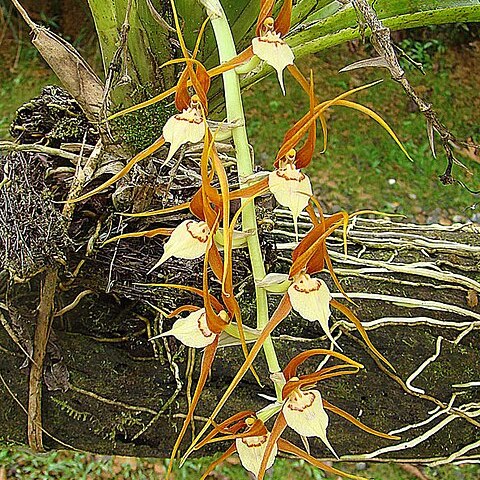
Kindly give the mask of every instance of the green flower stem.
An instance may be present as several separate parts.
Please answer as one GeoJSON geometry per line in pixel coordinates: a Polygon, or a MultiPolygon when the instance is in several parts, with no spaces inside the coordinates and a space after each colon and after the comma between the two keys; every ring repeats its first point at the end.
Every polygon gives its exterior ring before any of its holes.
{"type": "MultiPolygon", "coordinates": [[[[237,156],[237,163],[240,185],[245,178],[253,173],[253,164],[246,129],[239,79],[237,74],[234,70],[223,73],[224,89],[228,122],[239,122],[239,126],[233,129],[232,134],[237,156]]],[[[255,234],[248,237],[247,242],[253,273],[254,281],[258,281],[264,278],[266,274],[258,235],[254,202],[246,206],[242,215],[242,226],[244,231],[255,231],[255,234]]],[[[219,51],[220,63],[225,63],[236,56],[236,51],[234,41],[228,21],[218,1],[219,13],[221,8],[222,15],[213,17],[211,21],[219,51]]],[[[257,328],[262,330],[269,320],[267,294],[263,288],[256,287],[257,328]]],[[[270,373],[280,372],[280,368],[273,343],[271,337],[268,337],[263,346],[270,373]]],[[[281,387],[275,383],[277,397],[281,398],[281,387]]]]}

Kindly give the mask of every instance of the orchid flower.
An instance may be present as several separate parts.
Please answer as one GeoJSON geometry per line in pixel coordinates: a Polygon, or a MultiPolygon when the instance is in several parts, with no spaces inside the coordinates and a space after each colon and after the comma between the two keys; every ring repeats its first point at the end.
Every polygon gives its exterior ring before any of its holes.
{"type": "Polygon", "coordinates": [[[195,259],[200,257],[205,254],[207,247],[207,241],[210,233],[210,229],[207,223],[203,221],[185,220],[174,229],[169,239],[164,246],[164,253],[160,259],[148,273],[150,273],[172,257],[186,259],[195,259]]]}
{"type": "Polygon", "coordinates": [[[337,458],[339,458],[327,438],[326,432],[329,421],[328,416],[324,408],[321,395],[318,390],[313,390],[303,391],[299,389],[290,394],[286,400],[282,409],[282,412],[288,425],[300,435],[304,437],[319,437],[322,441],[337,458]]]}
{"type": "MultiPolygon", "coordinates": [[[[268,466],[270,453],[285,444],[280,438],[287,425],[303,437],[319,437],[333,454],[338,458],[327,437],[327,430],[329,419],[326,410],[333,411],[368,433],[391,440],[398,440],[399,437],[389,435],[370,428],[346,412],[323,399],[319,391],[313,388],[319,381],[343,375],[348,375],[357,373],[364,366],[346,356],[330,350],[314,349],[302,353],[293,358],[282,371],[285,383],[282,389],[283,404],[271,432],[264,450],[264,454],[257,478],[261,480],[268,466]],[[297,368],[312,356],[328,355],[344,362],[333,366],[323,368],[313,373],[297,376],[297,368]]],[[[296,447],[295,454],[328,472],[333,472],[323,464],[307,453],[296,447]]],[[[354,479],[362,478],[336,470],[336,474],[354,479]]],[[[257,416],[261,417],[261,411],[257,416]]]]}
{"type": "Polygon", "coordinates": [[[214,425],[212,430],[193,448],[197,450],[210,443],[231,440],[236,440],[220,458],[210,465],[201,478],[205,479],[217,466],[237,450],[241,464],[259,480],[263,479],[266,470],[272,466],[278,451],[291,453],[328,472],[356,480],[365,480],[364,478],[342,472],[316,459],[306,452],[280,437],[287,426],[291,428],[304,437],[319,437],[337,457],[336,453],[327,438],[326,432],[329,421],[326,409],[342,416],[364,431],[391,440],[398,440],[399,437],[388,435],[368,427],[343,410],[332,405],[321,397],[320,392],[311,388],[318,382],[329,378],[357,373],[363,366],[348,357],[333,351],[321,349],[314,349],[300,354],[293,358],[281,373],[285,381],[282,391],[282,403],[269,406],[256,413],[249,411],[239,412],[221,423],[214,425]],[[312,356],[329,355],[343,362],[309,374],[297,376],[297,368],[312,356]],[[276,412],[278,416],[272,429],[269,433],[264,424],[276,412]]]}
{"type": "Polygon", "coordinates": [[[269,174],[268,181],[269,189],[279,204],[289,208],[292,214],[294,223],[295,231],[298,238],[298,230],[297,221],[300,214],[307,206],[313,193],[311,184],[309,179],[306,175],[296,168],[294,164],[296,155],[296,151],[292,149],[286,156],[285,161],[280,163],[279,167],[269,174]]]}
{"type": "Polygon", "coordinates": [[[289,65],[293,65],[294,59],[294,55],[289,45],[281,38],[281,34],[274,29],[274,19],[268,16],[264,21],[260,36],[256,37],[252,40],[253,53],[276,70],[280,86],[285,96],[285,90],[283,78],[283,70],[289,65]]]}
{"type": "Polygon", "coordinates": [[[201,104],[197,95],[193,95],[189,107],[181,112],[170,117],[163,127],[163,135],[165,142],[170,143],[170,147],[166,161],[166,164],[172,158],[180,146],[188,142],[193,143],[201,142],[204,138],[206,125],[203,116],[201,104]]]}
{"type": "Polygon", "coordinates": [[[202,308],[197,311],[190,313],[187,317],[177,320],[174,324],[171,330],[151,338],[150,340],[172,335],[185,345],[194,348],[204,348],[214,342],[216,337],[214,333],[210,329],[207,322],[205,308],[202,308]]]}
{"type": "MultiPolygon", "coordinates": [[[[256,478],[258,477],[263,458],[266,450],[270,433],[268,432],[263,435],[259,435],[236,439],[235,444],[242,466],[247,470],[254,474],[256,478]]],[[[276,444],[269,455],[266,467],[267,470],[272,466],[278,451],[276,444]]]]}
{"type": "Polygon", "coordinates": [[[328,322],[331,314],[330,305],[332,298],[329,290],[326,284],[323,280],[310,277],[307,273],[300,273],[294,280],[288,289],[288,293],[293,309],[306,319],[313,322],[318,321],[329,340],[341,350],[338,346],[330,332],[328,322]]]}
{"type": "MultiPolygon", "coordinates": [[[[235,452],[237,452],[242,466],[256,477],[258,476],[267,445],[269,441],[270,435],[263,422],[257,417],[253,411],[244,411],[236,414],[219,424],[214,426],[213,430],[196,446],[196,449],[202,448],[205,444],[229,440],[234,440],[234,442],[220,458],[210,464],[206,471],[202,475],[201,480],[205,479],[218,465],[235,452]]],[[[266,462],[267,469],[273,465],[278,450],[276,446],[272,447],[266,462]]]]}

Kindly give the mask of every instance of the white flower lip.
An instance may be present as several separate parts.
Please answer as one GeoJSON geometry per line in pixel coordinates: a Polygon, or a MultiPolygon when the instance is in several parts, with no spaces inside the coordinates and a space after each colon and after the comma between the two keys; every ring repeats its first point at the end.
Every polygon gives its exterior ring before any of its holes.
{"type": "Polygon", "coordinates": [[[288,426],[300,435],[306,437],[319,437],[334,455],[339,458],[327,438],[327,430],[329,419],[327,414],[324,409],[320,392],[316,390],[302,391],[298,389],[291,393],[285,402],[282,411],[288,426]]]}
{"type": "MultiPolygon", "coordinates": [[[[241,464],[244,468],[252,473],[258,478],[258,475],[267,444],[270,433],[260,436],[255,436],[236,439],[236,446],[240,459],[241,464]]],[[[278,451],[277,445],[275,444],[267,463],[266,469],[270,468],[273,464],[278,451]]]]}
{"type": "Polygon", "coordinates": [[[182,145],[188,142],[195,143],[201,142],[203,140],[205,133],[205,123],[201,113],[196,107],[190,107],[182,112],[170,117],[163,127],[163,135],[166,142],[170,143],[170,147],[166,162],[167,164],[179,148],[182,145]]]}
{"type": "Polygon", "coordinates": [[[151,338],[150,340],[171,335],[175,337],[185,345],[194,348],[203,348],[211,344],[215,340],[216,336],[208,327],[205,309],[203,308],[191,313],[186,318],[181,318],[174,323],[172,329],[157,336],[151,338]]]}
{"type": "Polygon", "coordinates": [[[309,178],[292,164],[288,163],[283,167],[275,170],[269,174],[269,189],[279,204],[290,209],[294,220],[295,230],[297,233],[297,220],[299,215],[307,206],[313,193],[311,183],[309,178]]]}
{"type": "Polygon", "coordinates": [[[160,259],[148,273],[150,273],[170,258],[173,257],[187,259],[193,259],[198,258],[205,254],[207,246],[207,242],[210,230],[206,222],[201,221],[199,222],[192,220],[185,220],[175,228],[170,237],[164,246],[164,253],[160,259]]]}
{"type": "Polygon", "coordinates": [[[279,33],[270,30],[259,37],[255,37],[252,41],[253,53],[268,64],[274,68],[277,72],[278,79],[283,93],[285,96],[285,89],[283,79],[283,71],[287,65],[292,65],[295,57],[289,45],[281,38],[279,33]]]}
{"type": "Polygon", "coordinates": [[[325,282],[320,279],[312,278],[306,272],[299,275],[288,289],[289,298],[293,309],[305,319],[311,321],[318,321],[329,340],[341,350],[331,334],[328,323],[331,314],[330,307],[331,294],[325,282]]]}

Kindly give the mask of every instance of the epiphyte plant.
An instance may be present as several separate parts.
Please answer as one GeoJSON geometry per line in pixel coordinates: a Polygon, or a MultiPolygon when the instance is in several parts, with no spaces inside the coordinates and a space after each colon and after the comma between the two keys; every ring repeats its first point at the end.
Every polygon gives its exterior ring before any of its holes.
{"type": "Polygon", "coordinates": [[[223,459],[237,451],[244,466],[258,478],[272,465],[277,451],[282,450],[300,457],[320,468],[352,478],[361,478],[343,473],[317,460],[306,451],[279,437],[288,425],[308,444],[307,437],[317,436],[336,457],[334,449],[327,437],[328,411],[337,413],[367,432],[392,440],[398,439],[366,426],[347,413],[329,403],[315,387],[323,379],[358,373],[363,365],[336,351],[341,349],[330,332],[329,321],[332,307],[344,314],[356,327],[370,351],[389,368],[394,369],[372,343],[360,321],[345,304],[333,299],[325,281],[312,276],[326,270],[345,300],[351,301],[336,277],[325,241],[338,229],[343,229],[346,249],[346,230],[350,218],[365,212],[324,215],[307,174],[301,170],[312,162],[316,150],[317,120],[321,126],[324,152],[327,145],[326,109],[342,106],[362,112],[384,127],[406,155],[405,149],[388,125],[372,110],[351,100],[352,95],[375,84],[366,85],[340,94],[331,100],[319,101],[314,92],[313,73],[305,77],[294,63],[294,55],[284,38],[290,27],[292,0],[283,0],[275,19],[275,0],[261,0],[255,35],[249,48],[237,55],[230,27],[219,0],[199,0],[206,8],[207,18],[200,30],[199,38],[192,53],[186,49],[174,0],[170,0],[182,56],[165,64],[180,63],[186,64],[176,85],[155,98],[112,115],[110,119],[123,115],[174,95],[178,112],[165,123],[161,136],[149,147],[131,159],[121,171],[103,184],[74,201],[81,201],[105,189],[127,174],[135,164],[153,153],[166,143],[170,144],[166,163],[176,154],[181,145],[204,142],[200,160],[201,186],[189,202],[161,210],[133,214],[129,216],[164,215],[189,208],[192,216],[173,229],[163,228],[125,234],[112,238],[108,242],[131,237],[163,235],[170,237],[152,271],[172,258],[194,259],[203,257],[202,285],[196,286],[163,283],[153,284],[159,288],[173,288],[190,291],[202,298],[203,306],[183,305],[166,315],[173,318],[183,314],[163,336],[173,336],[188,347],[204,350],[199,379],[186,416],[172,452],[167,478],[188,429],[214,361],[221,335],[229,335],[238,339],[246,359],[203,428],[194,439],[183,458],[204,445],[223,439],[235,441],[225,454],[208,468],[207,474],[223,459]],[[262,61],[276,70],[280,86],[279,95],[286,94],[283,80],[284,70],[288,70],[309,99],[309,109],[286,134],[273,163],[273,171],[255,175],[248,141],[239,79],[262,61]],[[266,273],[258,232],[254,200],[263,195],[273,195],[277,202],[291,211],[297,242],[288,274],[266,273]],[[254,366],[255,359],[262,349],[265,355],[276,393],[276,401],[259,412],[244,411],[220,423],[215,422],[216,417],[249,368],[261,384],[254,366]],[[301,353],[281,368],[270,333],[293,309],[307,321],[318,322],[331,344],[331,349],[315,349],[301,353]],[[236,154],[239,188],[232,189],[215,142],[218,131],[208,123],[208,96],[211,79],[221,74],[223,78],[225,105],[236,154]],[[250,259],[256,298],[256,327],[245,330],[234,286],[235,269],[233,248],[247,248],[250,259]],[[201,36],[207,21],[212,23],[221,64],[208,71],[197,58],[201,36]],[[308,374],[298,375],[297,368],[311,357],[321,355],[341,361],[308,374]],[[312,226],[306,236],[298,242],[297,218],[303,210],[308,213],[312,226]],[[267,297],[268,293],[283,294],[274,314],[269,314],[267,297]],[[209,271],[221,286],[221,294],[216,296],[211,293],[209,271]],[[271,433],[267,429],[265,422],[277,415],[271,433]],[[233,212],[232,201],[241,199],[241,207],[233,212]],[[250,349],[247,345],[247,339],[254,342],[250,349]]]}

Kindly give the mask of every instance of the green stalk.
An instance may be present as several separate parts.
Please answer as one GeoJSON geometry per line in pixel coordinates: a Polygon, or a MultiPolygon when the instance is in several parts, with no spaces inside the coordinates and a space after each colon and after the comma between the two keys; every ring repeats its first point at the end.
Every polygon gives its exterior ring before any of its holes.
{"type": "MultiPolygon", "coordinates": [[[[253,173],[253,166],[246,129],[239,79],[235,71],[231,70],[223,74],[224,89],[227,115],[228,122],[237,122],[241,125],[234,128],[232,134],[237,156],[238,175],[241,185],[245,178],[253,173]]],[[[244,231],[252,231],[256,233],[248,237],[247,242],[252,268],[255,283],[264,278],[266,274],[258,235],[254,201],[244,208],[242,216],[242,227],[244,231]]],[[[217,11],[222,15],[212,16],[211,23],[213,28],[221,63],[227,62],[236,56],[236,50],[231,30],[228,21],[219,1],[209,2],[214,3],[217,11]]],[[[269,319],[267,293],[263,288],[255,287],[256,293],[257,321],[257,329],[263,330],[269,319]]],[[[270,373],[280,372],[280,368],[273,343],[271,337],[268,337],[263,346],[270,373]]],[[[277,397],[281,400],[281,387],[275,383],[277,397]]]]}

